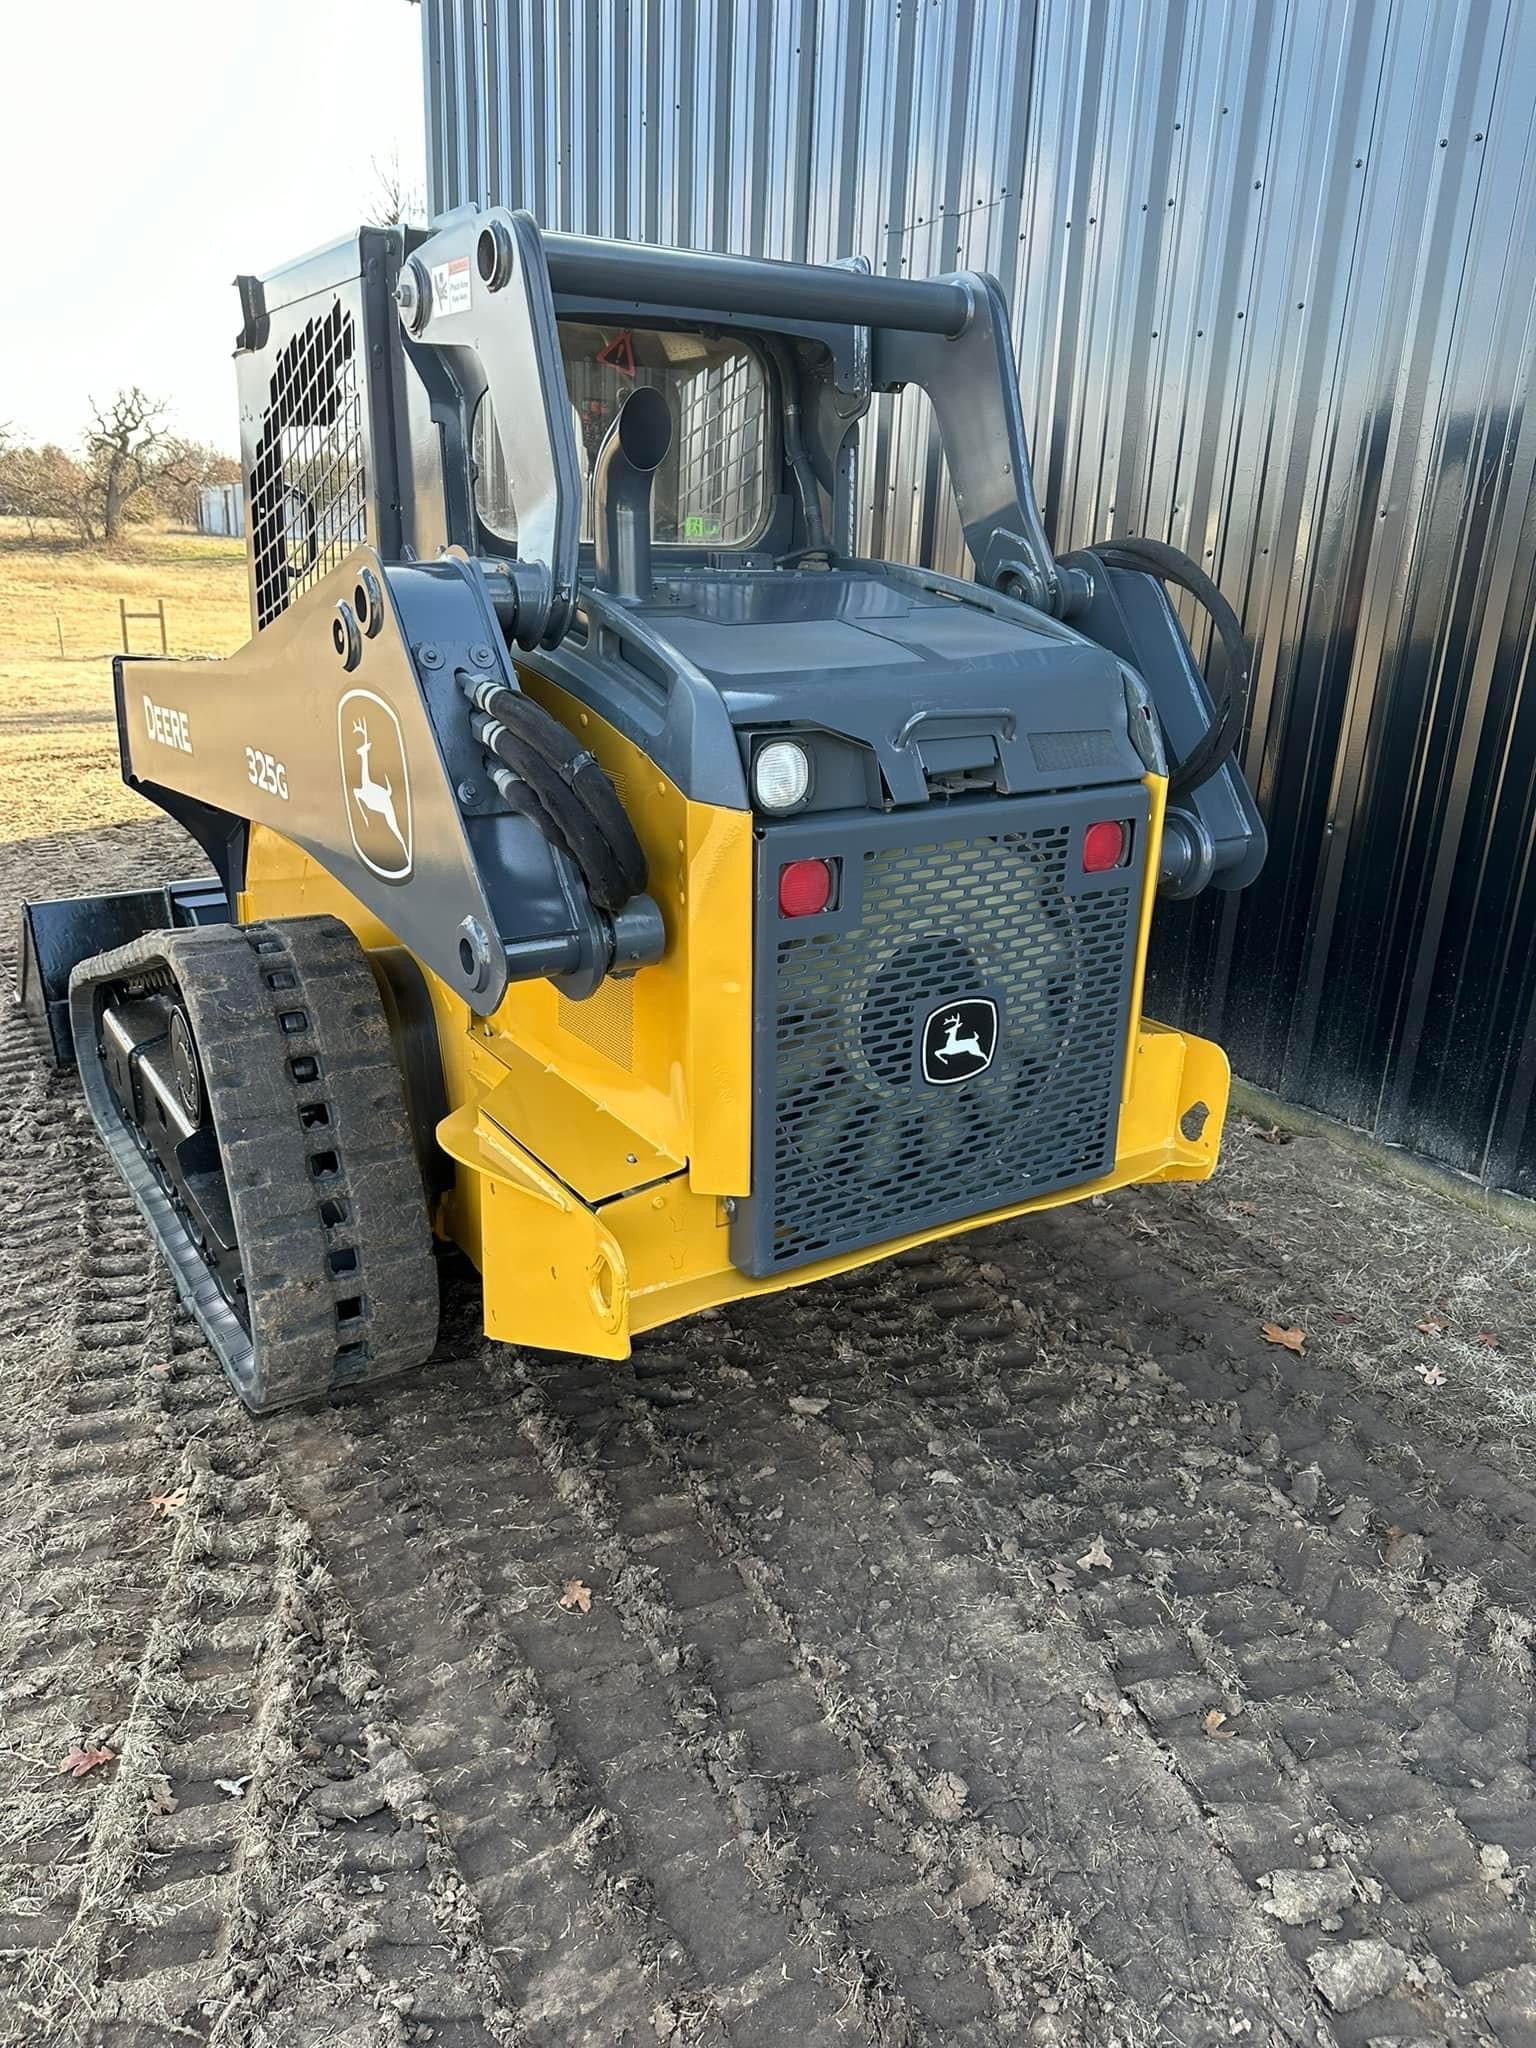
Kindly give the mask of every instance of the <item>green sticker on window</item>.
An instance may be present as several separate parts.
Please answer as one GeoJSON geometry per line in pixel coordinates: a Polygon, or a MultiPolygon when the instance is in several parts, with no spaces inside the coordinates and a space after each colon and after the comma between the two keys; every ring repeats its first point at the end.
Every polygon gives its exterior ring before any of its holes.
{"type": "Polygon", "coordinates": [[[683,539],[688,540],[717,540],[721,538],[722,529],[719,517],[707,515],[687,515],[683,522],[683,539]]]}

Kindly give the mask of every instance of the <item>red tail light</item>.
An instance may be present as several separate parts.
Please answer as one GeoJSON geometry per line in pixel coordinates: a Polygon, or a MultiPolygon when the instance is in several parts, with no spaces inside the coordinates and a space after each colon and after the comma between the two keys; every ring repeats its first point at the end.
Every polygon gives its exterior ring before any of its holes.
{"type": "Polygon", "coordinates": [[[834,888],[833,863],[820,858],[804,858],[789,862],[780,868],[778,895],[780,914],[787,918],[819,914],[830,905],[834,888]]]}
{"type": "Polygon", "coordinates": [[[1130,846],[1130,827],[1122,821],[1096,821],[1087,827],[1083,838],[1082,861],[1083,871],[1091,873],[1109,871],[1124,864],[1130,846]]]}

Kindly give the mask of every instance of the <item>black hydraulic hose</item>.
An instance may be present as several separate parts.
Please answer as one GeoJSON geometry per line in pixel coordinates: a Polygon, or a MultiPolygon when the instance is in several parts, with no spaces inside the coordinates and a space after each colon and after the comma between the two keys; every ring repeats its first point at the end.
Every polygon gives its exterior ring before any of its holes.
{"type": "Polygon", "coordinates": [[[620,867],[635,877],[633,894],[644,889],[648,873],[645,856],[612,783],[594,755],[542,707],[526,695],[503,688],[493,693],[483,707],[535,751],[565,780],[590,813],[612,848],[620,867]]]}
{"type": "Polygon", "coordinates": [[[1095,546],[1065,560],[1090,568],[1095,560],[1111,567],[1151,574],[1188,592],[1208,613],[1226,654],[1228,669],[1227,693],[1214,707],[1211,725],[1187,756],[1172,769],[1169,782],[1169,799],[1187,796],[1218,772],[1233,755],[1241,736],[1247,705],[1251,667],[1251,655],[1238,616],[1213,580],[1184,551],[1146,537],[1129,537],[1095,546]]]}
{"type": "Polygon", "coordinates": [[[789,348],[778,336],[770,336],[767,343],[778,373],[786,458],[795,480],[806,531],[807,544],[800,554],[831,553],[822,517],[818,484],[804,441],[797,371],[789,348]]]}
{"type": "Polygon", "coordinates": [[[632,895],[608,845],[588,814],[551,769],[528,749],[520,748],[510,734],[493,719],[477,720],[476,737],[502,768],[494,780],[513,808],[537,822],[542,832],[574,860],[593,903],[599,908],[616,914],[632,895]]]}
{"type": "Polygon", "coordinates": [[[615,914],[646,887],[648,863],[615,789],[593,754],[530,697],[499,685],[473,691],[473,700],[485,716],[476,721],[476,738],[524,787],[508,797],[557,841],[575,861],[598,908],[615,914]]]}

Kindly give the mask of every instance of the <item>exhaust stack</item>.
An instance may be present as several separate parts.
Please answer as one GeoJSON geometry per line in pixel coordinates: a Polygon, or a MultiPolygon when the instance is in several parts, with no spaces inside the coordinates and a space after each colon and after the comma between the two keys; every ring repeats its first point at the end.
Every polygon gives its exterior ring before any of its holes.
{"type": "Polygon", "coordinates": [[[666,400],[656,388],[642,385],[631,392],[601,445],[594,469],[596,571],[598,586],[623,601],[643,601],[652,594],[651,547],[652,477],[672,446],[672,420],[666,400]]]}

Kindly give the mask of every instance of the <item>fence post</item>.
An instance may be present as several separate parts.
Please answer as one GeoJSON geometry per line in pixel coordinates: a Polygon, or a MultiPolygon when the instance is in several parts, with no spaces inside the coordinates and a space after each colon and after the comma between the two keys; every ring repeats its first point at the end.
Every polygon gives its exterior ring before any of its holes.
{"type": "Polygon", "coordinates": [[[166,615],[166,601],[163,596],[158,598],[155,612],[143,611],[128,613],[126,606],[126,599],[120,596],[119,601],[120,625],[123,655],[130,655],[129,628],[130,622],[158,622],[162,658],[168,657],[168,631],[166,615]]]}

